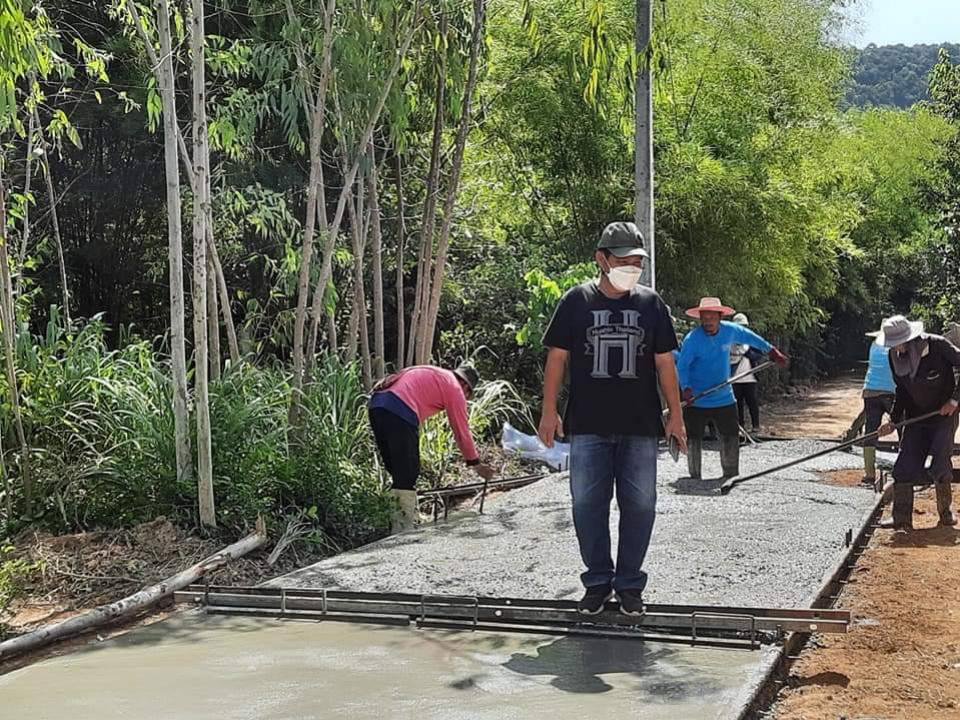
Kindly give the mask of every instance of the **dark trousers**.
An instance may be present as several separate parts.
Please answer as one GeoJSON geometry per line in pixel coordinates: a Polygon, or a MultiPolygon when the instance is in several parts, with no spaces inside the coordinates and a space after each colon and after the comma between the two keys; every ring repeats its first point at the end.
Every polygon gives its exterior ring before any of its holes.
{"type": "Polygon", "coordinates": [[[901,429],[900,452],[893,468],[894,486],[893,519],[895,527],[911,527],[913,510],[913,486],[922,482],[929,477],[936,486],[938,507],[942,523],[944,517],[949,516],[951,495],[953,441],[957,428],[957,416],[952,416],[909,426],[901,429]],[[925,466],[928,455],[932,458],[928,476],[925,466]]]}
{"type": "Polygon", "coordinates": [[[703,408],[692,406],[684,407],[684,419],[688,437],[688,468],[691,478],[701,478],[702,441],[707,423],[712,423],[716,428],[720,436],[721,446],[721,465],[724,477],[733,477],[739,473],[739,430],[736,404],[714,408],[703,408]]]}
{"type": "Polygon", "coordinates": [[[582,559],[587,569],[580,577],[585,587],[613,585],[616,590],[644,590],[648,577],[642,569],[651,538],[656,514],[657,439],[653,437],[629,436],[574,435],[571,440],[570,455],[570,485],[573,503],[573,517],[582,559]],[[612,559],[609,514],[615,492],[620,515],[618,552],[615,566],[612,559]]]}
{"type": "Polygon", "coordinates": [[[737,400],[738,416],[740,427],[744,426],[745,418],[745,405],[749,410],[751,421],[751,428],[755,430],[759,429],[760,425],[759,403],[757,389],[757,383],[752,382],[750,383],[737,383],[733,385],[734,394],[737,400]]]}
{"type": "Polygon", "coordinates": [[[893,470],[893,476],[896,483],[912,484],[922,482],[927,475],[925,467],[927,457],[932,458],[928,476],[934,482],[952,480],[952,457],[953,441],[957,428],[957,416],[934,419],[932,422],[913,424],[901,430],[900,451],[893,470]]]}
{"type": "Polygon", "coordinates": [[[398,490],[414,490],[420,471],[419,434],[418,428],[388,410],[381,408],[370,408],[368,412],[371,426],[379,453],[386,469],[392,480],[392,488],[398,490]]]}
{"type": "MultiPolygon", "coordinates": [[[[893,408],[895,398],[895,394],[885,394],[863,398],[864,406],[865,426],[864,433],[869,434],[878,430],[882,422],[884,414],[889,416],[893,408]]],[[[876,445],[877,441],[876,437],[864,442],[864,446],[871,447],[876,445]]]]}

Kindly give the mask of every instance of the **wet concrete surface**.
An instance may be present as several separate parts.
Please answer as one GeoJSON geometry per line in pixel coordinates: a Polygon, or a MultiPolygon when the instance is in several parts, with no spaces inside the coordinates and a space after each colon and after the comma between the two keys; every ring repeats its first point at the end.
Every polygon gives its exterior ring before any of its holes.
{"type": "Polygon", "coordinates": [[[516,720],[548,717],[552,720],[641,717],[650,720],[676,720],[720,717],[738,705],[737,690],[763,653],[670,645],[630,640],[464,632],[202,615],[192,612],[0,677],[0,717],[36,720],[151,720],[162,717],[183,720],[236,720],[412,718],[419,720],[516,720]]]}
{"type": "MultiPolygon", "coordinates": [[[[488,719],[628,717],[686,720],[735,717],[777,655],[774,647],[757,651],[717,649],[634,640],[465,632],[212,616],[190,613],[0,677],[0,718],[147,719],[166,717],[200,720],[219,718],[349,718],[488,719]]],[[[739,486],[728,497],[717,494],[718,481],[685,480],[685,465],[661,456],[657,523],[647,564],[650,601],[718,605],[805,606],[842,552],[845,531],[858,529],[876,499],[870,490],[830,486],[817,482],[813,471],[860,467],[860,456],[840,453],[739,486]]],[[[580,561],[572,525],[567,478],[559,475],[490,499],[486,515],[468,514],[338,556],[270,582],[279,586],[555,598],[579,596],[580,561]]],[[[790,441],[743,449],[741,468],[744,475],[823,448],[821,443],[790,441]]],[[[720,476],[716,451],[704,456],[706,476],[720,476]]]]}
{"type": "MultiPolygon", "coordinates": [[[[650,578],[646,595],[650,602],[721,605],[806,606],[827,570],[840,557],[847,529],[857,530],[876,498],[870,489],[829,486],[818,482],[814,471],[861,467],[861,458],[856,454],[838,453],[741,485],[725,497],[718,494],[719,480],[694,481],[686,477],[685,461],[674,464],[667,455],[660,455],[658,489],[658,515],[646,566],[650,578]]],[[[567,476],[560,474],[488,500],[484,516],[469,513],[329,559],[269,582],[276,586],[548,598],[574,598],[582,592],[578,577],[582,569],[572,522],[567,476]]],[[[745,447],[741,455],[741,474],[745,475],[823,449],[824,443],[800,440],[745,447]]],[[[720,476],[718,454],[709,450],[704,453],[704,473],[706,478],[720,476]]],[[[610,521],[615,538],[618,517],[614,508],[610,521]]]]}

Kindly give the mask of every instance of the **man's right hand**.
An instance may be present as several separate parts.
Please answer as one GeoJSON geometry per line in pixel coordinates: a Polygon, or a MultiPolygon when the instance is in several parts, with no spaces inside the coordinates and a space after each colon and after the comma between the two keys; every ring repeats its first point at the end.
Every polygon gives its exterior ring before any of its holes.
{"type": "Polygon", "coordinates": [[[548,412],[544,411],[541,416],[540,422],[538,428],[538,436],[542,443],[548,448],[552,448],[556,437],[564,437],[564,433],[562,420],[560,416],[556,411],[548,412]]]}
{"type": "Polygon", "coordinates": [[[895,424],[891,422],[887,422],[879,428],[877,437],[884,437],[893,433],[896,429],[895,424]]]}
{"type": "Polygon", "coordinates": [[[694,397],[694,393],[692,388],[685,388],[682,393],[682,398],[683,402],[688,403],[692,401],[694,397]]]}

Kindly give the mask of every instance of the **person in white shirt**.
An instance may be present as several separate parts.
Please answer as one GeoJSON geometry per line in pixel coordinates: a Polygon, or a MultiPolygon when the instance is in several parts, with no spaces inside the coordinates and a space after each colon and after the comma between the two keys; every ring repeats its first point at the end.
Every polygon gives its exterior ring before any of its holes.
{"type": "MultiPolygon", "coordinates": [[[[751,422],[751,431],[756,434],[760,429],[760,417],[756,375],[749,375],[734,382],[733,389],[737,402],[740,428],[744,428],[745,418],[745,406],[749,411],[751,422]]],[[[754,367],[757,360],[762,354],[743,344],[734,344],[730,351],[731,378],[746,372],[754,367]]],[[[736,313],[733,318],[733,322],[749,328],[749,318],[743,313],[736,313]]]]}

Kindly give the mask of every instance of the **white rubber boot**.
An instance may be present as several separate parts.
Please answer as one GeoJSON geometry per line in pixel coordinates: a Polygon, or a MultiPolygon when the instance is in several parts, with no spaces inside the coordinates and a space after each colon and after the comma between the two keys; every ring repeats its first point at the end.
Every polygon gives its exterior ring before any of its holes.
{"type": "Polygon", "coordinates": [[[403,490],[393,489],[391,492],[396,502],[396,506],[392,520],[391,530],[393,534],[407,531],[413,529],[419,520],[419,514],[417,498],[417,494],[415,490],[403,490]]]}

